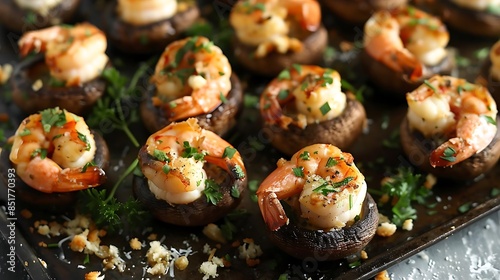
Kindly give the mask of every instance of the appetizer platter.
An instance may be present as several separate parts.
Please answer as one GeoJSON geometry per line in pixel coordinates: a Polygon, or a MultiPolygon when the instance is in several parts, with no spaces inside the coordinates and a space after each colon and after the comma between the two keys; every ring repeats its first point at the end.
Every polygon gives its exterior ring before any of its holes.
{"type": "MultiPolygon", "coordinates": [[[[446,25],[453,8],[463,1],[407,1],[377,12],[350,19],[335,16],[355,9],[362,1],[284,1],[170,1],[160,10],[152,6],[134,6],[134,1],[62,1],[79,7],[75,14],[61,22],[21,29],[6,24],[2,26],[0,61],[1,99],[1,203],[7,214],[0,217],[4,223],[15,216],[17,269],[36,279],[188,279],[367,279],[450,235],[487,214],[500,209],[500,136],[497,112],[500,55],[497,30],[491,27],[486,35],[446,25]],[[11,177],[16,177],[14,197],[11,192],[11,177]]],[[[500,10],[487,7],[480,12],[489,14],[494,28],[500,10]]],[[[21,1],[1,0],[1,12],[21,1]]]]}

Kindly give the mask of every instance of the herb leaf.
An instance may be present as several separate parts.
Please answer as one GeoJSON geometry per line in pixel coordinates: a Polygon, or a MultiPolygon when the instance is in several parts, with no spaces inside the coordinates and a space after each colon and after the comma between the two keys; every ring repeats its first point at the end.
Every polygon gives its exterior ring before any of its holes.
{"type": "Polygon", "coordinates": [[[220,191],[220,186],[214,181],[210,179],[206,179],[208,180],[205,180],[205,190],[204,188],[203,192],[205,195],[208,202],[214,204],[212,205],[217,205],[217,203],[221,200],[222,200],[223,195],[220,191]]]}
{"type": "Polygon", "coordinates": [[[60,127],[66,124],[66,116],[64,111],[59,109],[57,106],[56,108],[52,108],[46,109],[40,112],[42,125],[45,132],[49,133],[52,127],[53,126],[60,127]]]}
{"type": "Polygon", "coordinates": [[[392,222],[400,227],[406,219],[416,219],[417,217],[416,209],[412,205],[412,201],[416,201],[421,204],[425,203],[425,199],[433,193],[431,191],[423,186],[424,178],[422,178],[421,174],[413,174],[413,171],[409,168],[399,168],[396,175],[392,176],[390,179],[385,181],[381,188],[382,193],[386,194],[394,198],[397,202],[391,208],[393,215],[392,222]]]}
{"type": "Polygon", "coordinates": [[[225,148],[222,156],[223,158],[227,158],[232,159],[235,153],[236,153],[236,149],[235,149],[232,147],[229,146],[225,148]]]}

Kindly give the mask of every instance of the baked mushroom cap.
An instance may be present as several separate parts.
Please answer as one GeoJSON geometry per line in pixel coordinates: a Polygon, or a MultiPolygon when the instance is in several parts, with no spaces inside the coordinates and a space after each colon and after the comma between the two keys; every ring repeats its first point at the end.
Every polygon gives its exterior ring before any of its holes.
{"type": "Polygon", "coordinates": [[[133,25],[123,21],[116,12],[117,2],[113,1],[107,5],[104,13],[105,31],[112,46],[125,53],[140,54],[147,54],[156,52],[160,52],[171,42],[179,38],[195,21],[199,17],[200,12],[197,6],[194,2],[188,6],[185,10],[179,11],[170,18],[154,23],[143,25],[133,25]]]}
{"type": "Polygon", "coordinates": [[[246,68],[257,74],[270,77],[276,77],[282,70],[290,67],[294,64],[315,64],[320,62],[323,56],[324,51],[328,43],[328,36],[327,31],[324,26],[321,26],[317,31],[310,33],[304,38],[298,38],[303,44],[302,51],[296,52],[288,52],[283,54],[275,52],[272,52],[261,58],[255,58],[254,54],[257,47],[247,45],[243,43],[235,36],[233,43],[235,59],[246,68]]]}
{"type": "MultiPolygon", "coordinates": [[[[74,209],[76,204],[79,192],[60,192],[46,193],[38,191],[24,183],[20,178],[16,176],[15,188],[16,198],[31,207],[53,213],[61,213],[68,210],[74,209]]],[[[91,131],[94,136],[96,147],[96,153],[93,162],[102,169],[105,170],[109,167],[109,159],[110,155],[108,147],[103,137],[98,133],[91,131]]],[[[6,184],[8,177],[8,169],[14,168],[9,159],[10,150],[6,149],[3,149],[0,155],[0,166],[1,174],[6,184]]]]}
{"type": "Polygon", "coordinates": [[[400,128],[400,134],[402,147],[406,155],[411,163],[424,171],[435,175],[436,177],[448,179],[455,181],[467,181],[472,180],[492,169],[498,161],[500,157],[500,117],[497,117],[497,133],[489,145],[485,149],[469,158],[450,167],[433,167],[430,165],[429,158],[431,152],[442,143],[426,138],[419,132],[410,130],[408,119],[405,117],[402,122],[400,128]]]}
{"type": "Polygon", "coordinates": [[[500,35],[500,15],[466,8],[459,5],[450,0],[440,0],[441,16],[448,26],[449,26],[467,33],[480,36],[498,38],[500,35]]]}
{"type": "Polygon", "coordinates": [[[343,150],[349,147],[357,138],[361,134],[366,122],[366,112],[362,104],[351,94],[347,94],[347,101],[346,106],[342,114],[330,120],[309,124],[303,129],[292,124],[288,125],[288,128],[283,128],[278,124],[264,123],[264,130],[270,140],[272,145],[278,150],[283,153],[290,156],[302,148],[317,143],[321,143],[332,144],[343,150]]]}
{"type": "Polygon", "coordinates": [[[363,50],[360,56],[364,71],[365,71],[371,82],[377,86],[383,94],[397,98],[396,100],[405,100],[405,94],[412,91],[423,83],[423,81],[437,74],[444,75],[450,75],[455,65],[455,60],[452,54],[450,53],[438,64],[434,66],[424,66],[424,71],[425,75],[419,79],[414,81],[410,80],[408,76],[400,72],[395,71],[383,63],[375,59],[364,50],[363,50]]]}
{"type": "Polygon", "coordinates": [[[73,21],[75,17],[74,16],[79,6],[80,0],[66,0],[49,10],[47,14],[43,15],[20,7],[16,4],[14,0],[2,0],[0,3],[0,20],[3,25],[14,32],[21,33],[32,30],[40,29],[59,24],[73,21]]]}
{"type": "Polygon", "coordinates": [[[368,20],[372,13],[378,10],[386,10],[407,5],[408,0],[340,0],[323,0],[322,3],[334,13],[336,17],[353,24],[362,24],[368,20]]]}
{"type": "MultiPolygon", "coordinates": [[[[247,175],[243,178],[239,178],[237,174],[229,174],[221,168],[211,164],[205,163],[204,167],[208,178],[214,180],[220,187],[219,191],[222,195],[222,199],[215,205],[208,201],[205,195],[188,204],[171,204],[164,200],[157,199],[154,194],[150,191],[147,178],[143,176],[134,176],[133,183],[133,192],[136,198],[151,212],[154,217],[163,222],[181,226],[202,226],[219,220],[239,205],[245,193],[247,185],[247,175]],[[236,198],[231,191],[235,186],[240,193],[236,198]]],[[[140,162],[147,162],[148,154],[144,146],[139,153],[140,162]]]]}
{"type": "Polygon", "coordinates": [[[322,261],[341,259],[361,251],[371,240],[374,236],[378,225],[378,210],[375,202],[371,196],[367,192],[363,205],[359,220],[350,225],[340,229],[335,229],[330,231],[306,229],[291,221],[288,225],[281,226],[278,230],[274,231],[267,229],[270,240],[283,251],[292,256],[299,259],[312,258],[322,261]]]}
{"type": "Polygon", "coordinates": [[[21,64],[19,68],[15,69],[10,81],[12,88],[12,97],[15,104],[23,111],[28,114],[32,114],[47,108],[59,107],[78,115],[84,115],[88,113],[97,100],[104,94],[106,87],[106,81],[99,77],[92,80],[76,86],[66,86],[62,83],[51,78],[49,69],[43,60],[41,55],[39,60],[29,61],[25,64],[21,64]]]}
{"type": "MultiPolygon", "coordinates": [[[[221,136],[226,134],[236,125],[236,121],[242,109],[243,103],[243,92],[240,81],[236,74],[232,73],[230,79],[232,87],[226,98],[226,101],[219,106],[212,112],[193,117],[198,120],[198,124],[203,128],[212,131],[221,136]]],[[[171,123],[162,107],[154,106],[152,102],[152,98],[156,90],[156,86],[152,85],[147,88],[144,95],[144,99],[141,104],[140,111],[143,122],[147,129],[152,133],[157,131],[171,123]]]]}

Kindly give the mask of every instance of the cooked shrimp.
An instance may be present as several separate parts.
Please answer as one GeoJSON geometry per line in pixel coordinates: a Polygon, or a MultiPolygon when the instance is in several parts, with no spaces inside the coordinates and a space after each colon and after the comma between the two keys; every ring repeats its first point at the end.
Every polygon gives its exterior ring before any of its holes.
{"type": "Polygon", "coordinates": [[[177,0],[118,0],[117,12],[122,20],[128,23],[135,25],[144,25],[156,22],[172,17],[176,13],[177,9],[177,0]]]}
{"type": "Polygon", "coordinates": [[[449,139],[431,153],[430,162],[433,167],[440,166],[451,166],[464,160],[481,151],[489,145],[497,131],[496,122],[497,106],[487,89],[481,86],[469,83],[465,80],[448,76],[434,76],[412,92],[407,94],[407,100],[409,107],[407,115],[411,128],[419,131],[426,137],[444,137],[449,139]]]}
{"type": "Polygon", "coordinates": [[[93,135],[82,118],[59,108],[42,110],[40,113],[31,115],[24,119],[13,137],[12,148],[9,158],[16,168],[17,175],[28,185],[37,190],[45,193],[74,191],[97,186],[103,183],[105,179],[105,174],[103,170],[95,166],[83,167],[93,161],[96,151],[96,146],[93,135]]]}
{"type": "Polygon", "coordinates": [[[66,86],[71,86],[78,85],[91,80],[99,76],[109,60],[105,52],[107,45],[106,37],[103,32],[94,26],[88,23],[82,23],[74,26],[55,26],[39,30],[27,32],[21,38],[18,43],[21,55],[25,56],[32,51],[45,53],[45,61],[53,77],[66,82],[66,86]]]}
{"type": "Polygon", "coordinates": [[[487,10],[491,7],[496,7],[500,6],[500,0],[450,0],[456,4],[465,8],[481,11],[487,10]]]}
{"type": "Polygon", "coordinates": [[[490,76],[496,81],[500,81],[500,41],[497,41],[492,47],[490,51],[490,58],[492,65],[490,69],[490,76]]]}
{"type": "Polygon", "coordinates": [[[219,106],[228,94],[231,89],[231,84],[230,77],[232,73],[232,69],[227,57],[223,54],[221,49],[213,44],[210,40],[204,37],[192,37],[176,41],[167,46],[156,66],[154,74],[150,80],[156,85],[157,95],[154,100],[154,104],[160,104],[164,107],[166,114],[170,121],[176,121],[199,115],[205,113],[209,113],[219,106]]]}
{"type": "Polygon", "coordinates": [[[409,80],[414,81],[422,77],[425,73],[424,67],[435,65],[442,61],[447,54],[445,48],[449,40],[449,34],[445,26],[439,19],[428,14],[411,6],[404,8],[395,9],[391,11],[379,11],[373,14],[371,18],[367,21],[364,27],[364,46],[367,53],[376,60],[380,61],[395,71],[401,72],[407,76],[409,80]]]}
{"type": "Polygon", "coordinates": [[[274,49],[282,54],[291,51],[300,51],[302,47],[300,41],[291,34],[296,27],[292,24],[296,24],[300,29],[311,32],[315,31],[320,27],[321,21],[321,12],[319,3],[314,0],[244,0],[236,3],[230,15],[230,22],[234,29],[239,40],[248,45],[257,47],[256,56],[261,58],[274,49]]]}
{"type": "Polygon", "coordinates": [[[14,0],[14,1],[19,7],[33,11],[35,11],[42,15],[46,15],[53,8],[60,4],[63,0],[14,0]]]}
{"type": "Polygon", "coordinates": [[[289,162],[281,158],[277,164],[277,168],[262,182],[257,191],[258,203],[264,220],[270,230],[276,231],[283,225],[288,224],[289,220],[279,200],[289,199],[288,200],[298,199],[299,206],[297,210],[302,218],[306,219],[310,226],[314,228],[326,230],[342,228],[351,222],[360,214],[363,202],[366,195],[367,187],[364,177],[357,168],[353,161],[354,160],[351,154],[343,152],[335,146],[326,144],[315,144],[304,148],[295,153],[289,162]]]}
{"type": "Polygon", "coordinates": [[[310,124],[332,119],[340,115],[343,111],[346,105],[346,96],[341,90],[341,81],[339,73],[334,70],[311,65],[300,65],[294,64],[290,68],[283,71],[278,77],[271,81],[262,94],[260,100],[261,113],[266,122],[279,124],[285,128],[291,123],[303,128],[310,124]]]}
{"type": "Polygon", "coordinates": [[[191,118],[186,121],[171,124],[151,135],[139,153],[139,159],[143,174],[148,180],[148,184],[151,191],[158,198],[173,204],[187,204],[199,198],[206,186],[207,175],[204,169],[205,162],[213,164],[228,172],[233,178],[242,179],[246,173],[241,156],[230,144],[211,131],[203,129],[199,126],[196,119],[191,118]],[[224,156],[225,149],[233,149],[234,153],[232,156],[224,156]]]}

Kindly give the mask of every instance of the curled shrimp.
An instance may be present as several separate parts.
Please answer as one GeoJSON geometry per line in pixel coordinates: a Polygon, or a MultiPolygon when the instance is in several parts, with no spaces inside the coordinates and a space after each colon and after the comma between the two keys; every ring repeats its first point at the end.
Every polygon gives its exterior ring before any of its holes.
{"type": "Polygon", "coordinates": [[[176,13],[177,9],[177,0],[118,0],[117,11],[121,19],[126,22],[135,25],[144,25],[156,22],[172,17],[176,13]]]}
{"type": "Polygon", "coordinates": [[[24,119],[12,139],[12,149],[9,157],[16,169],[16,174],[29,186],[39,191],[47,193],[76,191],[101,185],[105,180],[105,173],[101,168],[94,166],[85,166],[93,161],[96,151],[96,146],[93,135],[82,118],[59,108],[42,110],[40,113],[31,115],[24,119]]]}
{"type": "Polygon", "coordinates": [[[209,113],[219,106],[228,94],[231,89],[231,84],[230,77],[232,73],[232,69],[227,57],[223,54],[221,49],[213,44],[210,40],[205,37],[189,37],[172,43],[167,46],[156,66],[154,75],[151,78],[151,82],[156,85],[156,95],[153,100],[153,104],[161,106],[165,109],[166,114],[170,121],[176,121],[199,115],[205,113],[209,113]]]}
{"type": "Polygon", "coordinates": [[[47,28],[28,32],[23,35],[18,43],[21,56],[25,56],[31,52],[41,53],[45,53],[45,61],[50,71],[51,76],[65,82],[67,86],[79,85],[83,83],[91,80],[99,76],[107,63],[109,59],[105,53],[107,45],[106,37],[103,32],[93,25],[89,23],[83,23],[73,26],[54,26],[47,28]]]}
{"type": "Polygon", "coordinates": [[[213,164],[223,169],[232,177],[236,179],[241,179],[245,178],[246,171],[240,154],[227,142],[211,131],[203,129],[199,126],[196,119],[191,118],[186,121],[170,124],[149,137],[139,153],[139,161],[144,175],[148,180],[149,187],[156,197],[174,204],[187,204],[199,198],[207,185],[207,175],[204,168],[205,162],[213,164]],[[232,155],[228,156],[227,150],[233,150],[232,155]]]}
{"type": "Polygon", "coordinates": [[[304,128],[309,124],[332,119],[340,115],[346,106],[346,96],[341,90],[341,81],[339,73],[334,70],[312,65],[302,65],[294,64],[289,69],[285,69],[279,76],[271,81],[265,89],[261,96],[260,101],[261,114],[266,122],[274,124],[275,123],[285,128],[291,123],[299,127],[304,128]]]}
{"type": "Polygon", "coordinates": [[[411,128],[419,131],[426,137],[444,137],[448,139],[433,151],[430,156],[430,164],[434,167],[438,166],[442,167],[451,166],[460,162],[483,150],[493,139],[497,131],[496,120],[497,106],[495,101],[485,87],[469,83],[466,80],[448,76],[438,76],[433,77],[412,92],[406,94],[409,107],[407,115],[411,128]]]}
{"type": "Polygon", "coordinates": [[[335,146],[327,144],[316,144],[303,148],[293,155],[290,161],[281,158],[277,164],[277,168],[262,182],[257,191],[258,202],[262,216],[269,229],[274,231],[287,224],[289,220],[280,201],[286,199],[291,200],[298,199],[299,206],[297,210],[302,218],[306,219],[311,226],[318,229],[324,229],[341,228],[353,221],[360,212],[366,194],[367,188],[364,177],[357,168],[351,154],[343,152],[335,146]]]}
{"type": "Polygon", "coordinates": [[[402,8],[398,8],[391,11],[381,11],[375,12],[365,24],[364,29],[364,45],[366,53],[395,71],[403,73],[410,81],[416,81],[425,75],[425,66],[432,66],[437,64],[443,60],[447,54],[445,48],[449,40],[449,34],[445,26],[439,19],[428,14],[412,6],[402,8]]]}
{"type": "Polygon", "coordinates": [[[293,34],[297,29],[310,32],[318,30],[321,24],[321,11],[319,3],[314,0],[245,0],[243,1],[238,1],[233,8],[229,19],[236,32],[238,39],[248,45],[257,47],[256,56],[261,58],[274,49],[280,53],[285,53],[289,51],[301,51],[302,45],[298,39],[293,34]]]}

